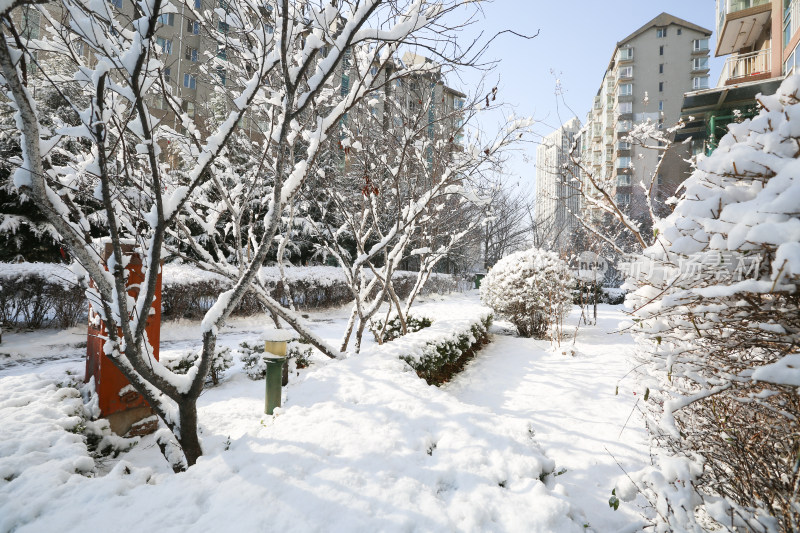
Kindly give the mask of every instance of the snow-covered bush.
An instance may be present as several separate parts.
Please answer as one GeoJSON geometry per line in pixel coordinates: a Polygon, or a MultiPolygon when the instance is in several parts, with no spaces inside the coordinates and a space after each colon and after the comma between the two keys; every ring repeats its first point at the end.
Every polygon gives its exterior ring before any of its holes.
{"type": "Polygon", "coordinates": [[[800,525],[798,450],[800,446],[800,402],[797,391],[800,386],[800,290],[800,76],[787,79],[775,95],[758,97],[763,110],[754,119],[731,125],[714,154],[698,162],[698,168],[683,185],[683,193],[672,214],[657,225],[657,243],[646,250],[644,260],[633,265],[629,302],[635,310],[635,327],[646,369],[645,384],[651,391],[650,426],[667,453],[652,469],[635,474],[617,486],[631,497],[636,489],[624,490],[632,479],[657,507],[657,531],[706,531],[698,516],[711,517],[723,526],[750,531],[796,531],[800,525]]]}
{"type": "Polygon", "coordinates": [[[426,344],[422,351],[422,355],[418,357],[410,356],[401,357],[416,371],[418,375],[432,385],[439,385],[448,381],[456,374],[463,369],[464,365],[473,357],[478,349],[488,342],[488,331],[492,321],[492,314],[477,319],[467,327],[453,330],[449,335],[444,336],[426,344]]]}
{"type": "MultiPolygon", "coordinates": [[[[207,383],[209,382],[214,385],[218,385],[226,370],[230,368],[233,364],[233,358],[229,347],[215,347],[215,352],[210,369],[207,383]]],[[[190,350],[180,354],[176,357],[163,357],[161,362],[170,370],[178,374],[186,374],[190,369],[196,365],[201,353],[196,350],[190,350]]]]}
{"type": "MultiPolygon", "coordinates": [[[[395,314],[385,322],[381,319],[371,321],[370,329],[378,342],[385,342],[393,340],[403,335],[401,321],[399,316],[395,314]]],[[[430,318],[422,316],[418,317],[409,314],[406,318],[406,333],[412,333],[431,326],[432,322],[430,318]]]]}
{"type": "Polygon", "coordinates": [[[573,278],[568,266],[553,252],[533,248],[528,250],[516,252],[500,260],[490,271],[481,283],[481,301],[514,324],[522,337],[545,337],[552,325],[560,323],[568,314],[572,304],[572,296],[573,278]]]}
{"type": "MultiPolygon", "coordinates": [[[[240,359],[243,363],[244,370],[250,379],[255,380],[261,380],[265,378],[266,374],[266,358],[272,355],[265,352],[263,343],[252,344],[247,342],[243,342],[239,344],[240,359]]],[[[287,362],[290,366],[289,370],[292,371],[310,366],[314,348],[310,344],[300,341],[290,341],[287,346],[287,362]]]]}

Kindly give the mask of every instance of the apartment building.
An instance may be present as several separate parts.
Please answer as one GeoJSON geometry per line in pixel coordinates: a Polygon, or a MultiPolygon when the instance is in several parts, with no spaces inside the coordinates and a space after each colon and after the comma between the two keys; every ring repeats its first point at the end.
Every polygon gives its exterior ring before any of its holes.
{"type": "Polygon", "coordinates": [[[728,124],[757,114],[756,96],[760,93],[773,95],[784,78],[800,71],[799,47],[800,39],[800,0],[716,0],[717,41],[715,51],[716,57],[727,57],[716,87],[690,92],[685,95],[681,112],[687,126],[679,133],[678,140],[691,139],[696,153],[703,152],[710,154],[717,146],[720,138],[726,134],[728,124]]]}
{"type": "MultiPolygon", "coordinates": [[[[625,140],[635,125],[650,122],[659,129],[668,129],[679,121],[684,92],[709,87],[709,30],[666,13],[662,13],[617,43],[581,135],[583,168],[607,190],[613,191],[618,203],[625,206],[634,218],[643,218],[648,209],[641,183],[651,184],[655,197],[665,199],[672,195],[684,177],[687,168],[683,160],[685,154],[676,149],[668,152],[637,146],[625,140]]],[[[598,194],[590,186],[586,194],[598,194]]]]}
{"type": "Polygon", "coordinates": [[[580,210],[580,195],[578,191],[580,175],[578,162],[580,158],[580,143],[578,142],[581,130],[581,121],[575,116],[552,133],[546,136],[537,148],[536,171],[536,203],[535,214],[537,226],[546,229],[555,239],[554,246],[559,249],[566,249],[569,245],[572,237],[578,226],[576,218],[580,210]]]}

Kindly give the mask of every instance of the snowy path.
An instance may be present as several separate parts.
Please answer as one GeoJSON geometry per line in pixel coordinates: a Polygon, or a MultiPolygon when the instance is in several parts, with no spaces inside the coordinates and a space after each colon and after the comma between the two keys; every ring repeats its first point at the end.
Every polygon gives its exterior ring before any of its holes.
{"type": "MultiPolygon", "coordinates": [[[[565,355],[561,351],[572,347],[571,341],[565,342],[559,350],[553,350],[548,342],[514,337],[497,328],[493,340],[447,389],[462,401],[489,408],[498,414],[517,416],[531,421],[536,432],[536,437],[547,456],[556,461],[556,472],[566,468],[566,472],[554,480],[563,485],[572,504],[583,511],[591,530],[602,532],[636,531],[640,522],[636,505],[623,503],[616,513],[608,505],[615,478],[622,473],[615,459],[628,471],[635,470],[649,461],[645,424],[639,412],[635,411],[624,430],[625,422],[638,398],[630,376],[621,382],[619,395],[615,395],[616,382],[631,369],[632,340],[628,334],[611,333],[624,317],[617,307],[603,306],[598,312],[598,326],[579,329],[575,356],[565,355]]],[[[572,335],[577,318],[573,312],[567,332],[572,335]]]]}

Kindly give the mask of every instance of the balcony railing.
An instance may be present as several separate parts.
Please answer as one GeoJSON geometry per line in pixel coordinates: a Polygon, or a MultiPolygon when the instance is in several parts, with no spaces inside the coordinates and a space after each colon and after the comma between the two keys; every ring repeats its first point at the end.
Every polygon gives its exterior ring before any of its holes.
{"type": "Polygon", "coordinates": [[[771,73],[771,49],[766,49],[760,51],[741,55],[729,58],[726,62],[722,70],[718,85],[721,86],[734,81],[746,81],[747,78],[760,75],[771,73]]]}

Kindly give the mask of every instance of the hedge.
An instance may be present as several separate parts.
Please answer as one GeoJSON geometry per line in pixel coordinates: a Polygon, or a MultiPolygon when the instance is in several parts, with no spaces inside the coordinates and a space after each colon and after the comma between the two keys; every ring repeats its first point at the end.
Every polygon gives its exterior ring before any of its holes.
{"type": "Polygon", "coordinates": [[[410,365],[417,375],[431,385],[442,385],[463,369],[467,362],[473,358],[478,350],[488,342],[488,331],[493,319],[490,308],[466,304],[461,307],[458,313],[438,313],[449,318],[432,319],[431,326],[405,335],[384,344],[379,349],[390,351],[410,365]]]}
{"type": "MultiPolygon", "coordinates": [[[[13,327],[38,328],[47,327],[68,328],[87,317],[87,306],[84,290],[78,286],[76,278],[66,265],[43,263],[0,263],[0,322],[13,327]]],[[[162,272],[162,315],[165,320],[180,318],[201,318],[213,304],[219,294],[230,287],[230,282],[224,278],[188,265],[166,264],[162,272]]],[[[353,300],[340,268],[335,267],[315,266],[311,267],[286,267],[286,271],[290,289],[296,306],[302,310],[339,306],[353,300]]],[[[271,289],[274,298],[288,305],[288,299],[280,282],[278,267],[263,267],[259,275],[271,289]]],[[[431,276],[424,289],[424,293],[446,293],[456,290],[456,282],[450,275],[436,274],[431,276]]],[[[399,297],[404,298],[415,284],[416,272],[399,271],[395,276],[395,289],[399,297]]],[[[264,311],[254,296],[245,295],[233,315],[250,316],[264,311]]]]}

